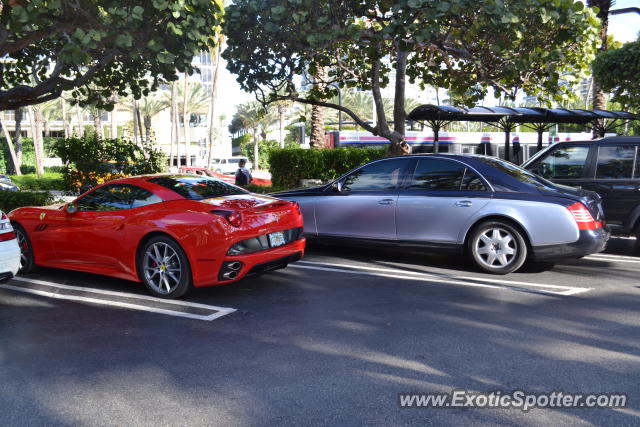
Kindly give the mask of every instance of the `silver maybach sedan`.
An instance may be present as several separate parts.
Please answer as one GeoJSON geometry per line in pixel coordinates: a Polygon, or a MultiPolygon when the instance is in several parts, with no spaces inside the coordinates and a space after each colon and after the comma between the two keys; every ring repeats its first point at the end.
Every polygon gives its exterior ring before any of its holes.
{"type": "Polygon", "coordinates": [[[346,174],[330,184],[318,187],[280,192],[273,196],[299,202],[304,218],[304,234],[309,237],[346,239],[359,242],[391,244],[408,247],[422,247],[426,250],[450,250],[468,253],[475,264],[483,271],[498,274],[507,274],[520,268],[527,259],[550,260],[565,257],[579,257],[604,250],[610,234],[605,227],[600,197],[596,193],[555,184],[506,161],[487,156],[434,154],[395,157],[371,162],[346,174]]]}

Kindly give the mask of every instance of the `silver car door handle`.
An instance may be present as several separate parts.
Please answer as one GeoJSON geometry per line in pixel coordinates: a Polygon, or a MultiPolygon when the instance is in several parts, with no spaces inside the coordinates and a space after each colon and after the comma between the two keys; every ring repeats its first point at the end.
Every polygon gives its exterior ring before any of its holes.
{"type": "Polygon", "coordinates": [[[460,207],[470,207],[472,206],[472,202],[470,201],[457,201],[459,202],[455,202],[455,206],[460,207]]]}
{"type": "Polygon", "coordinates": [[[389,205],[393,204],[393,199],[383,199],[378,201],[378,204],[383,205],[389,205]]]}

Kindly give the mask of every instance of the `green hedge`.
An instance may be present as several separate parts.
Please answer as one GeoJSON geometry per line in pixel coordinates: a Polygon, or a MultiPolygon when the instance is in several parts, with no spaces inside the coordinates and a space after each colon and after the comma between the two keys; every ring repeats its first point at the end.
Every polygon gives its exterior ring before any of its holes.
{"type": "Polygon", "coordinates": [[[283,188],[294,188],[300,185],[300,179],[319,179],[323,181],[329,181],[336,178],[352,169],[371,161],[386,157],[388,151],[384,148],[349,148],[327,149],[286,149],[273,149],[270,153],[270,170],[274,187],[283,188]]]}
{"type": "Polygon", "coordinates": [[[14,191],[0,190],[0,210],[7,213],[16,208],[26,206],[45,206],[54,203],[55,199],[49,192],[14,191]]]}
{"type": "Polygon", "coordinates": [[[30,174],[18,176],[13,174],[11,178],[14,183],[19,186],[21,190],[65,190],[65,182],[61,173],[49,172],[45,172],[42,178],[38,178],[37,174],[30,174]]]}

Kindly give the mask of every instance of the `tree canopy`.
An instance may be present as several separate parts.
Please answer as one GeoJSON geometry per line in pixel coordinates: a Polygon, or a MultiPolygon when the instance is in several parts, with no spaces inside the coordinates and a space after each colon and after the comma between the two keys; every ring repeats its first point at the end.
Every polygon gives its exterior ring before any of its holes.
{"type": "Polygon", "coordinates": [[[74,99],[82,104],[92,104],[110,110],[109,99],[115,91],[122,97],[132,95],[137,98],[156,89],[160,82],[175,80],[178,72],[193,73],[192,58],[198,50],[207,50],[214,45],[223,10],[221,0],[16,0],[2,0],[0,4],[0,100],[0,111],[36,104],[59,97],[63,91],[71,91],[74,99]]]}
{"type": "Polygon", "coordinates": [[[603,90],[613,93],[613,101],[621,103],[626,108],[630,108],[636,111],[640,110],[640,81],[637,79],[640,74],[640,39],[626,44],[619,48],[606,51],[599,54],[593,64],[593,73],[603,90]]]}
{"type": "Polygon", "coordinates": [[[598,22],[591,11],[575,0],[531,0],[525,1],[473,0],[355,0],[347,2],[339,0],[238,0],[227,8],[225,30],[228,37],[228,47],[224,55],[230,71],[238,75],[238,81],[245,90],[258,93],[263,102],[286,98],[300,102],[342,109],[364,128],[400,144],[404,134],[404,97],[406,78],[421,84],[446,88],[454,93],[467,94],[465,101],[469,103],[482,99],[491,86],[497,96],[506,95],[513,98],[520,89],[528,94],[559,99],[569,94],[569,89],[559,84],[561,76],[566,81],[585,72],[592,60],[597,40],[598,22]],[[336,93],[336,86],[371,90],[376,106],[376,127],[371,126],[347,108],[326,101],[336,93]],[[389,84],[395,76],[394,129],[388,127],[380,90],[389,84]],[[300,95],[296,79],[300,76],[316,83],[306,95],[300,95]],[[327,75],[320,82],[318,75],[327,75]]]}

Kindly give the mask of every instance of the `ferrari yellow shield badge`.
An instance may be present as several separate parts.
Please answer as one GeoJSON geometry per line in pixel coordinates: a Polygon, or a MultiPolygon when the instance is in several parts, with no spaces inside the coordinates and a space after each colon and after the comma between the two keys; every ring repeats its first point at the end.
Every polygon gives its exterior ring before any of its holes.
{"type": "Polygon", "coordinates": [[[40,219],[41,221],[45,218],[46,214],[47,213],[41,213],[40,215],[40,219]]]}

